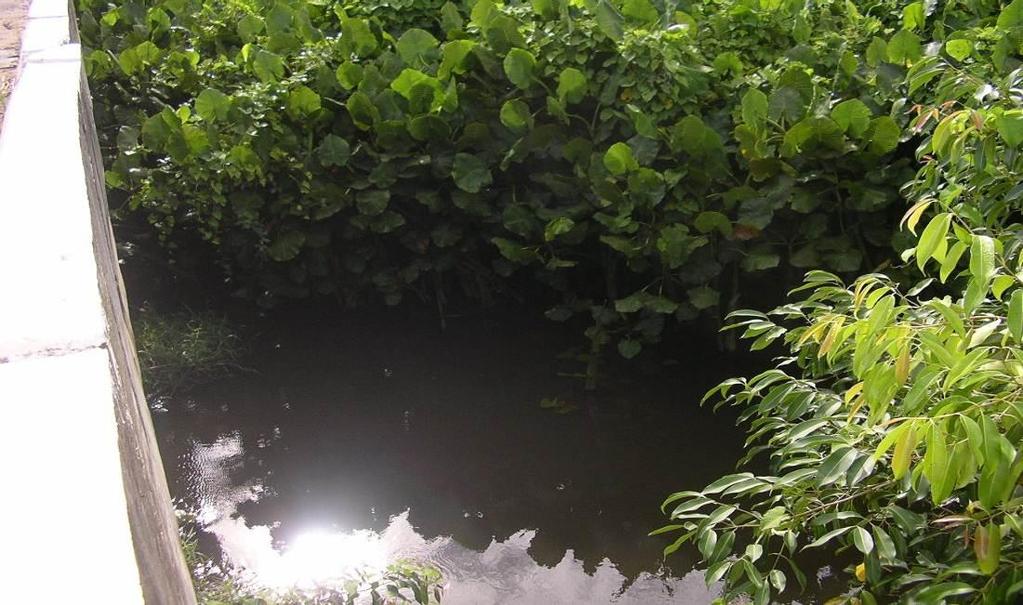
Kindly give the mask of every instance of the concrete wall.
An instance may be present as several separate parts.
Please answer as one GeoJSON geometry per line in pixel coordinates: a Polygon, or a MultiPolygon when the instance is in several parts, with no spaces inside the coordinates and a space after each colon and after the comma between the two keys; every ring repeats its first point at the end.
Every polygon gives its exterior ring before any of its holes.
{"type": "Polygon", "coordinates": [[[0,471],[4,492],[0,505],[6,555],[0,565],[0,603],[59,601],[191,605],[196,601],[178,542],[177,527],[142,387],[106,201],[101,160],[73,14],[63,0],[33,0],[22,41],[21,70],[0,134],[0,471]]]}

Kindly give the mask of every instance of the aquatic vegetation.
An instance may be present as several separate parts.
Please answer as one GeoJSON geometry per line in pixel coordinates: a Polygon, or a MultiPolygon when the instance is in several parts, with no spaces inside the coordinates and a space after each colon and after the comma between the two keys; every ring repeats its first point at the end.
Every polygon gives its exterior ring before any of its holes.
{"type": "Polygon", "coordinates": [[[226,319],[215,314],[186,311],[166,314],[157,312],[150,307],[143,307],[133,315],[133,326],[139,363],[147,393],[152,397],[172,394],[235,371],[243,370],[238,361],[244,348],[235,330],[226,319]]]}

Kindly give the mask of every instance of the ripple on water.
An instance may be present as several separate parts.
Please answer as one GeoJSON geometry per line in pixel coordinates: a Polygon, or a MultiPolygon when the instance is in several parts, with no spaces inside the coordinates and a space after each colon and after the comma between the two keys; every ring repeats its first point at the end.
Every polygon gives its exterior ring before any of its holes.
{"type": "Polygon", "coordinates": [[[718,593],[717,587],[707,588],[701,572],[691,572],[679,578],[645,572],[630,582],[609,559],[604,559],[591,574],[570,549],[557,564],[550,566],[538,564],[528,551],[538,532],[524,528],[503,540],[494,540],[482,552],[470,549],[445,536],[428,539],[415,530],[409,520],[408,511],[392,517],[384,531],[364,530],[340,531],[323,528],[308,528],[287,544],[276,546],[269,525],[249,525],[237,509],[245,502],[257,502],[266,493],[260,480],[238,483],[234,476],[242,465],[245,453],[239,432],[223,434],[210,443],[194,441],[183,462],[201,528],[216,538],[225,561],[248,584],[270,589],[337,587],[356,570],[380,571],[395,560],[412,559],[435,566],[443,572],[445,587],[443,603],[453,605],[514,603],[556,605],[613,603],[628,605],[664,603],[709,604],[718,593]]]}

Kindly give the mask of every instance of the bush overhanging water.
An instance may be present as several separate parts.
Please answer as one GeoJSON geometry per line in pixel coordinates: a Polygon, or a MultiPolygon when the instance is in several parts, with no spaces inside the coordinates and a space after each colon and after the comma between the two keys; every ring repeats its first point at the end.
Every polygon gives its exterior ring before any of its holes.
{"type": "Polygon", "coordinates": [[[901,31],[901,2],[853,3],[829,0],[810,6],[791,0],[720,0],[674,4],[641,0],[536,0],[530,3],[383,2],[138,0],[113,4],[82,0],[82,34],[109,161],[108,184],[128,191],[129,208],[142,214],[179,254],[194,253],[181,234],[198,234],[210,244],[238,293],[268,304],[283,297],[329,294],[352,304],[376,298],[393,305],[409,294],[440,305],[456,295],[485,300],[531,283],[544,285],[556,320],[584,313],[593,322],[586,334],[598,352],[608,343],[628,358],[659,337],[666,322],[734,308],[747,274],[818,266],[845,273],[876,263],[891,248],[899,185],[912,176],[909,151],[898,148],[906,118],[898,88],[906,67],[921,58],[930,20],[901,31]]]}
{"type": "Polygon", "coordinates": [[[747,593],[765,605],[794,579],[805,586],[805,575],[794,558],[806,548],[850,553],[857,561],[849,570],[850,592],[835,603],[1014,603],[1023,591],[1023,494],[1018,483],[1023,469],[1023,245],[1020,210],[1023,128],[1023,72],[1018,56],[1023,34],[1023,2],[1016,0],[1006,6],[979,2],[950,3],[941,8],[914,2],[905,9],[904,29],[885,41],[890,55],[926,20],[932,32],[927,54],[915,57],[896,87],[906,99],[898,105],[912,118],[907,133],[916,137],[921,168],[904,190],[911,203],[900,224],[914,239],[900,257],[925,277],[913,287],[903,287],[886,274],[870,273],[847,283],[830,272],[810,271],[799,300],[766,314],[748,310],[733,314],[734,324],[757,348],[781,338],[789,352],[776,367],[749,379],[728,379],[707,396],[738,407],[749,430],[749,457],[765,453],[772,466],[769,476],[745,472],[721,478],[699,492],[674,493],[664,504],[674,522],[660,531],[681,534],[666,553],[691,540],[699,546],[711,580],[725,579],[728,595],[747,593]]]}

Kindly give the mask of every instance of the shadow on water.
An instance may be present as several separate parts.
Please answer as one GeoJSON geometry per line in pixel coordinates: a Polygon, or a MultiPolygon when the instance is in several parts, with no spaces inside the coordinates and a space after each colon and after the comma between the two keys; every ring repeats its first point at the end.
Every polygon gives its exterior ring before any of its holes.
{"type": "Polygon", "coordinates": [[[745,372],[737,358],[719,354],[711,341],[696,341],[673,363],[627,364],[608,370],[609,381],[595,394],[584,392],[581,381],[558,375],[579,366],[558,356],[579,342],[577,333],[552,323],[482,317],[453,318],[443,332],[433,318],[399,311],[272,323],[256,341],[249,364],[255,371],[220,381],[186,397],[163,402],[155,420],[173,493],[199,512],[206,548],[249,570],[257,582],[272,586],[325,581],[344,566],[381,565],[397,557],[415,557],[439,566],[450,584],[445,603],[492,603],[709,602],[714,596],[693,568],[697,557],[685,550],[662,565],[663,538],[647,538],[647,532],[665,523],[657,505],[670,491],[698,488],[732,470],[741,453],[742,435],[729,415],[697,406],[704,391],[726,377],[745,372]],[[544,398],[560,400],[557,410],[540,407],[544,398]]]}

